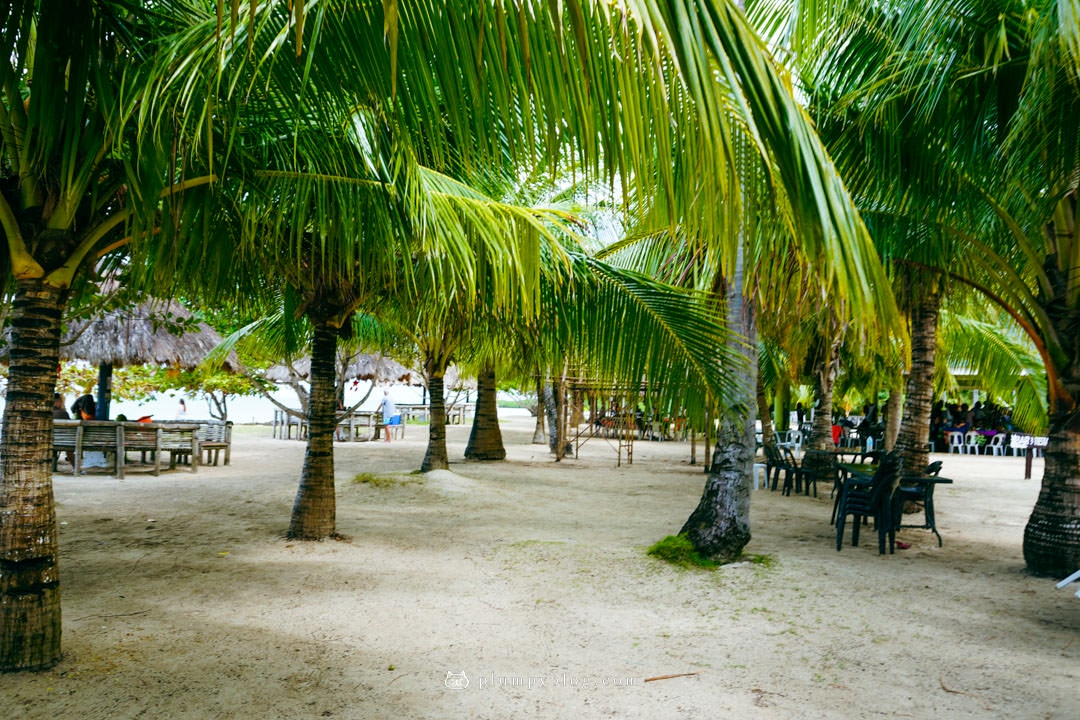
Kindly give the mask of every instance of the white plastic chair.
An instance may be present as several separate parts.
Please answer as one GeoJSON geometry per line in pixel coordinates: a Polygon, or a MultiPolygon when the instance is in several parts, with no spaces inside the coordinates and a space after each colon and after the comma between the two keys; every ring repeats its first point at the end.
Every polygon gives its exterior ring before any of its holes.
{"type": "Polygon", "coordinates": [[[970,431],[965,434],[964,449],[965,453],[975,455],[979,454],[980,441],[981,435],[976,431],[970,431]]]}
{"type": "Polygon", "coordinates": [[[991,437],[990,441],[986,447],[989,453],[995,456],[1004,456],[1005,452],[1005,434],[999,433],[991,437]]]}
{"type": "Polygon", "coordinates": [[[949,431],[947,434],[947,442],[950,453],[965,454],[966,452],[964,441],[964,433],[957,431],[949,431]]]}
{"type": "Polygon", "coordinates": [[[768,472],[767,465],[763,463],[754,463],[753,466],[754,489],[769,489],[768,472]]]}

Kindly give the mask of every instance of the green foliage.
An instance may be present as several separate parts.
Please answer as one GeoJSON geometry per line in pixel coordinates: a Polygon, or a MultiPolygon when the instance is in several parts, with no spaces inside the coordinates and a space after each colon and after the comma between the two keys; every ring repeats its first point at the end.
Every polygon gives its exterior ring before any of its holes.
{"type": "Polygon", "coordinates": [[[670,535],[654,544],[648,549],[647,554],[680,567],[706,569],[715,569],[719,564],[701,556],[694,547],[692,543],[686,535],[670,535]]]}
{"type": "MultiPolygon", "coordinates": [[[[260,391],[257,381],[245,376],[220,370],[213,371],[204,369],[180,370],[169,366],[138,365],[114,369],[112,377],[112,397],[114,401],[153,401],[162,393],[175,390],[194,398],[206,398],[216,409],[211,411],[214,416],[223,420],[227,419],[228,400],[233,397],[258,395],[260,391]]],[[[85,393],[96,394],[98,368],[77,362],[62,363],[57,382],[57,392],[64,396],[66,405],[70,405],[74,398],[85,393]]]]}
{"type": "MultiPolygon", "coordinates": [[[[647,550],[647,554],[654,557],[680,567],[713,570],[721,564],[701,556],[686,535],[680,534],[668,536],[654,544],[647,550]]],[[[740,557],[740,561],[754,564],[766,569],[773,569],[778,562],[773,556],[764,554],[756,554],[740,557]]]]}
{"type": "Polygon", "coordinates": [[[769,569],[776,567],[777,561],[772,555],[757,554],[744,558],[749,562],[753,564],[758,565],[764,568],[769,569]]]}
{"type": "Polygon", "coordinates": [[[360,484],[378,488],[385,488],[403,484],[402,480],[396,476],[384,475],[377,475],[373,473],[366,472],[355,475],[352,481],[355,484],[360,484]]]}

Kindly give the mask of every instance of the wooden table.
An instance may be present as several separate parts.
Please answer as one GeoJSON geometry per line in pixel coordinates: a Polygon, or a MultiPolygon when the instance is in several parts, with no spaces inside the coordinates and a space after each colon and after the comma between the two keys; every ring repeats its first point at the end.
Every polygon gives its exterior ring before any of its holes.
{"type": "Polygon", "coordinates": [[[380,411],[366,411],[356,410],[339,420],[336,432],[343,432],[344,437],[342,439],[350,441],[367,441],[374,440],[376,436],[376,424],[381,425],[382,416],[380,411]]]}

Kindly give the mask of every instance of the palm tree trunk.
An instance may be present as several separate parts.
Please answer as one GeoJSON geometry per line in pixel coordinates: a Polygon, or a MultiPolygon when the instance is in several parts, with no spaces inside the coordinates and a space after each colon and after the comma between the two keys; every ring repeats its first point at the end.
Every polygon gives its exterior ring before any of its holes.
{"type": "Polygon", "coordinates": [[[428,445],[420,469],[422,473],[438,469],[449,469],[448,453],[446,443],[446,414],[444,390],[444,378],[447,362],[430,357],[425,359],[424,367],[430,396],[430,416],[428,445]]]}
{"type": "Polygon", "coordinates": [[[892,387],[886,405],[886,425],[884,437],[884,450],[891,451],[895,448],[901,425],[903,410],[904,396],[899,387],[892,387]]]}
{"type": "Polygon", "coordinates": [[[903,467],[913,470],[924,468],[928,462],[928,446],[933,398],[933,380],[937,340],[937,328],[941,297],[939,292],[926,292],[911,310],[911,368],[908,377],[904,403],[903,417],[896,445],[903,457],[903,467]]]}
{"type": "Polygon", "coordinates": [[[544,424],[546,416],[543,383],[539,376],[536,382],[537,408],[536,406],[536,423],[531,444],[548,444],[548,439],[544,424]]]}
{"type": "Polygon", "coordinates": [[[825,335],[822,340],[822,354],[813,370],[814,388],[818,404],[815,411],[810,440],[806,446],[816,450],[829,450],[834,447],[832,436],[833,417],[832,413],[834,384],[839,371],[839,351],[843,338],[843,332],[835,318],[829,318],[822,331],[825,335]]]}
{"type": "Polygon", "coordinates": [[[735,400],[734,413],[726,413],[722,416],[708,476],[698,505],[680,530],[703,556],[721,562],[736,561],[751,538],[749,517],[751,480],[755,451],[755,411],[758,368],[757,335],[753,304],[742,295],[743,277],[742,248],[732,281],[726,292],[727,323],[730,330],[741,335],[729,341],[736,344],[732,351],[744,359],[743,367],[732,370],[740,395],[735,400]]]}
{"type": "MultiPolygon", "coordinates": [[[[1051,428],[1045,453],[1044,473],[1038,498],[1025,528],[1023,550],[1028,571],[1039,576],[1062,578],[1080,569],[1080,418],[1074,409],[1064,413],[1060,407],[1055,409],[1051,416],[1051,428]]],[[[1074,373],[1073,386],[1080,389],[1080,373],[1074,373]]]]}
{"type": "Polygon", "coordinates": [[[778,378],[774,394],[774,404],[773,411],[770,415],[764,388],[761,384],[759,373],[759,383],[761,387],[759,391],[759,398],[766,398],[766,404],[762,406],[759,399],[758,415],[764,428],[767,417],[771,425],[770,432],[777,430],[790,430],[790,408],[791,382],[785,377],[778,378]]]}
{"type": "Polygon", "coordinates": [[[336,505],[334,475],[333,438],[336,417],[335,382],[336,374],[335,365],[338,331],[324,322],[315,322],[311,361],[311,389],[308,419],[309,427],[307,446],[299,489],[295,500],[288,535],[291,539],[320,540],[334,535],[336,531],[336,505]]]}
{"type": "Polygon", "coordinates": [[[51,470],[52,446],[52,403],[58,364],[61,315],[67,293],[34,280],[19,280],[12,302],[10,360],[0,455],[2,486],[0,490],[0,671],[44,669],[53,666],[61,659],[61,599],[58,562],[58,543],[51,470]]]}
{"type": "MultiPolygon", "coordinates": [[[[818,366],[814,369],[815,389],[819,402],[815,415],[811,440],[805,447],[820,451],[828,451],[834,448],[832,437],[832,411],[835,380],[839,372],[840,350],[844,335],[843,328],[836,317],[830,315],[823,330],[822,355],[818,359],[818,366]]],[[[804,455],[802,465],[807,492],[812,480],[821,483],[829,482],[835,471],[832,455],[827,452],[812,452],[804,455]]]]}
{"type": "Polygon", "coordinates": [[[505,459],[506,455],[498,419],[496,375],[493,363],[487,363],[477,377],[477,400],[476,413],[464,457],[473,460],[496,461],[505,459]]]}
{"type": "Polygon", "coordinates": [[[1046,230],[1059,252],[1045,266],[1050,278],[1051,296],[1040,300],[1053,325],[1061,351],[1056,356],[1058,382],[1051,384],[1049,402],[1049,436],[1045,453],[1044,474],[1039,495],[1025,530],[1023,548],[1028,571],[1034,574],[1062,578],[1080,569],[1080,331],[1080,302],[1076,288],[1080,283],[1076,258],[1080,253],[1080,229],[1077,225],[1078,193],[1076,187],[1060,204],[1053,225],[1046,230]]]}
{"type": "Polygon", "coordinates": [[[763,383],[759,372],[756,381],[756,396],[758,417],[760,418],[762,427],[762,440],[763,444],[768,444],[775,443],[776,439],[774,424],[772,419],[768,411],[768,401],[763,383]]]}
{"type": "Polygon", "coordinates": [[[549,450],[554,454],[556,461],[560,461],[568,453],[568,445],[566,429],[566,413],[565,380],[558,378],[554,378],[545,383],[543,389],[544,407],[547,424],[549,450]]]}

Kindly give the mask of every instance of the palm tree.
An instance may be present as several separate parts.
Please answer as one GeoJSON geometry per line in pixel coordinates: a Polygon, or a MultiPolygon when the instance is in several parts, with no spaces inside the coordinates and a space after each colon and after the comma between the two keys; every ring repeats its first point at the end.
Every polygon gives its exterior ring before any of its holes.
{"type": "MultiPolygon", "coordinates": [[[[1072,2],[1001,0],[985,4],[902,2],[884,10],[879,3],[799,3],[801,12],[824,5],[833,13],[827,20],[817,17],[817,27],[828,28],[831,50],[818,50],[822,67],[815,78],[832,78],[820,104],[845,127],[845,148],[833,146],[838,157],[863,158],[844,165],[868,173],[850,180],[884,213],[930,231],[906,236],[934,235],[949,242],[917,248],[916,263],[975,291],[1010,314],[1029,335],[1041,355],[1048,378],[1049,440],[1042,489],[1025,532],[1024,551],[1029,571],[1042,575],[1064,575],[1080,566],[1080,413],[1076,412],[1080,396],[1080,335],[1074,331],[1080,318],[1080,243],[1075,218],[1080,179],[1080,134],[1073,119],[1080,113],[1080,88],[1075,81],[1080,65],[1078,15],[1072,2]],[[898,143],[878,145],[890,154],[867,154],[858,147],[868,135],[901,127],[898,143]],[[887,158],[907,162],[904,172],[888,172],[887,158]]],[[[917,315],[928,327],[934,315],[931,305],[917,315]]],[[[932,284],[919,294],[933,304],[936,288],[932,284]]]]}
{"type": "MultiPolygon", "coordinates": [[[[51,406],[56,374],[61,319],[65,305],[103,258],[124,252],[130,238],[140,236],[143,227],[156,223],[159,197],[202,181],[183,174],[187,165],[159,149],[172,144],[138,143],[125,121],[138,109],[133,96],[118,92],[116,78],[125,76],[134,84],[148,80],[139,70],[149,63],[151,48],[161,35],[153,25],[171,12],[170,3],[158,3],[154,20],[129,13],[129,2],[78,0],[60,5],[16,0],[0,9],[3,56],[0,73],[0,218],[5,252],[0,255],[0,266],[11,307],[10,368],[0,466],[4,481],[0,504],[0,593],[6,600],[0,604],[0,670],[49,667],[59,660],[61,619],[55,520],[51,483],[51,406]]],[[[167,222],[161,231],[172,236],[167,222]]]]}
{"type": "Polygon", "coordinates": [[[489,359],[482,367],[477,376],[477,390],[476,411],[468,442],[464,454],[467,459],[483,461],[497,461],[505,459],[506,455],[498,420],[496,372],[494,362],[489,359]]]}
{"type": "Polygon", "coordinates": [[[20,598],[3,606],[0,669],[48,666],[59,658],[59,601],[48,448],[47,430],[62,305],[74,277],[93,253],[107,252],[122,223],[145,250],[131,270],[168,287],[181,269],[218,297],[257,285],[258,273],[235,273],[243,262],[286,269],[305,280],[327,271],[333,284],[363,274],[364,285],[328,299],[336,305],[318,332],[324,346],[346,319],[354,296],[376,286],[362,262],[367,250],[394,249],[374,256],[376,273],[413,267],[413,253],[437,252],[452,276],[464,272],[472,256],[458,234],[425,231],[432,215],[416,181],[416,167],[480,167],[489,159],[510,156],[530,166],[575,156],[592,176],[619,180],[627,196],[662,198],[653,212],[695,219],[696,233],[718,236],[733,213],[700,212],[697,203],[732,197],[731,139],[749,121],[755,129],[756,152],[768,157],[802,227],[803,245],[840,259],[832,273],[839,285],[866,290],[862,249],[869,245],[820,146],[753,34],[729,4],[638,2],[634,16],[606,3],[569,3],[507,10],[501,2],[352,3],[250,3],[250,13],[220,16],[221,2],[153,2],[140,14],[123,0],[82,0],[61,5],[16,0],[4,11],[3,152],[5,187],[0,219],[8,251],[5,271],[15,282],[12,359],[3,454],[3,513],[31,496],[38,511],[6,521],[0,532],[3,559],[42,571],[2,577],[4,597],[20,598]],[[194,196],[168,206],[160,236],[140,234],[137,220],[155,220],[161,189],[193,183],[195,167],[184,158],[205,158],[198,171],[227,170],[220,192],[236,200],[232,212],[246,221],[222,226],[241,242],[221,243],[217,225],[194,196]],[[289,191],[297,194],[276,223],[265,216],[289,191]],[[375,181],[376,187],[336,196],[343,187],[375,181]],[[35,79],[29,96],[25,80],[31,68],[35,79]],[[331,141],[319,144],[316,127],[331,141]],[[292,34],[300,61],[291,57],[292,34]]]}

